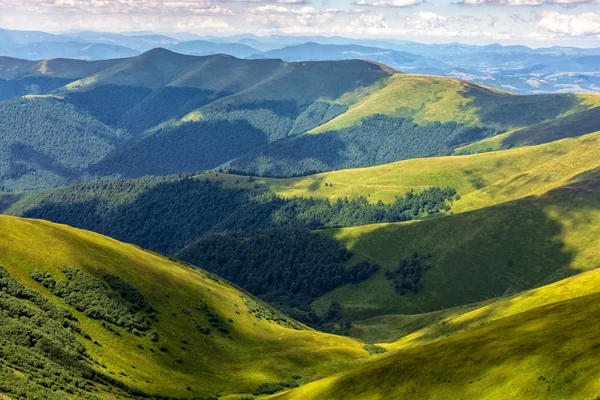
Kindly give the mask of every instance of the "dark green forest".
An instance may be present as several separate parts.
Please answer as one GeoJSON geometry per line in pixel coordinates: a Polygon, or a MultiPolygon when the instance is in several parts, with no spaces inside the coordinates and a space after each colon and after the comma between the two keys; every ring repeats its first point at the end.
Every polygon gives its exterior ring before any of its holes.
{"type": "Polygon", "coordinates": [[[411,158],[451,154],[453,149],[463,144],[479,140],[493,135],[495,131],[489,128],[469,127],[453,122],[443,123],[438,122],[427,125],[418,125],[410,119],[397,118],[380,115],[375,115],[363,120],[360,124],[339,130],[299,136],[287,140],[275,142],[229,162],[223,168],[231,172],[264,176],[285,177],[303,175],[332,170],[370,166],[388,163],[411,158]]]}
{"type": "Polygon", "coordinates": [[[252,293],[278,306],[297,308],[308,311],[313,300],[338,287],[350,283],[357,283],[369,278],[380,267],[364,262],[347,267],[346,264],[352,255],[342,244],[331,238],[303,229],[274,228],[247,234],[236,233],[230,234],[209,234],[178,253],[179,258],[204,268],[242,287],[252,293]]]}
{"type": "Polygon", "coordinates": [[[250,232],[262,229],[284,227],[317,229],[321,228],[362,225],[372,223],[406,221],[436,214],[450,209],[450,204],[457,192],[453,189],[430,188],[420,193],[409,192],[398,197],[393,204],[369,203],[366,198],[340,199],[331,203],[328,199],[303,198],[299,197],[285,199],[262,187],[251,189],[227,187],[216,181],[195,178],[191,175],[180,175],[169,177],[149,177],[133,180],[108,180],[77,185],[49,190],[36,196],[17,213],[21,216],[44,219],[98,232],[146,248],[169,254],[174,254],[205,234],[221,232],[250,232]]]}
{"type": "Polygon", "coordinates": [[[120,134],[87,114],[79,112],[74,106],[51,98],[34,98],[32,99],[16,99],[0,103],[0,175],[0,190],[2,182],[18,179],[25,175],[35,175],[41,173],[57,176],[58,184],[64,184],[65,180],[59,179],[70,177],[99,161],[113,150],[120,134]]]}

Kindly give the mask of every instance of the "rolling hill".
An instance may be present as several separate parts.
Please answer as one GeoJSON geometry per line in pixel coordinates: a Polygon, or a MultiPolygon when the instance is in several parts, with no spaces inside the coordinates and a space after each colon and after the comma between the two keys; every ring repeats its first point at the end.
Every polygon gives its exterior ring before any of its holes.
{"type": "MultiPolygon", "coordinates": [[[[594,126],[586,112],[600,103],[600,97],[592,94],[565,94],[520,96],[450,78],[398,73],[379,63],[357,60],[289,62],[273,59],[244,60],[225,55],[195,56],[178,54],[165,49],[155,49],[135,57],[93,62],[61,59],[33,62],[6,58],[0,59],[0,85],[4,98],[33,94],[47,96],[25,100],[10,99],[2,104],[10,118],[0,121],[0,128],[14,142],[5,148],[3,158],[17,166],[25,164],[27,168],[3,167],[3,190],[21,191],[104,177],[135,177],[193,172],[216,168],[251,175],[286,177],[324,171],[371,166],[407,159],[451,154],[456,149],[506,131],[543,129],[564,119],[564,124],[576,125],[572,132],[588,133],[594,126]],[[51,142],[45,144],[46,150],[24,158],[10,146],[29,146],[28,127],[40,112],[39,107],[46,107],[46,115],[78,113],[80,121],[90,121],[80,127],[82,131],[93,131],[98,124],[117,139],[111,140],[111,150],[99,158],[91,157],[74,170],[62,171],[51,142]]],[[[62,137],[58,128],[57,140],[71,152],[81,145],[62,137]]]]}
{"type": "Polygon", "coordinates": [[[428,69],[439,72],[451,68],[438,60],[406,52],[384,49],[377,47],[372,47],[356,45],[328,45],[311,42],[307,42],[299,45],[289,46],[279,49],[270,50],[256,55],[257,58],[275,58],[287,61],[319,61],[353,59],[365,59],[381,63],[400,71],[409,72],[415,68],[422,72],[428,69]]]}
{"type": "Polygon", "coordinates": [[[333,301],[338,301],[352,320],[372,318],[377,315],[394,313],[411,314],[438,310],[522,290],[596,267],[598,243],[594,240],[598,224],[597,171],[600,166],[598,162],[598,132],[575,139],[568,139],[541,145],[483,154],[410,160],[371,168],[340,171],[287,180],[257,179],[282,196],[309,196],[333,199],[344,197],[367,196],[372,201],[393,201],[395,195],[414,189],[421,190],[425,187],[445,185],[455,188],[462,198],[451,205],[451,216],[415,222],[343,228],[323,232],[341,241],[355,254],[355,259],[379,263],[383,268],[370,279],[357,285],[337,289],[318,300],[314,306],[322,311],[333,301]],[[431,253],[435,266],[424,275],[423,290],[416,294],[397,295],[384,274],[414,252],[431,253]]]}
{"type": "MultiPolygon", "coordinates": [[[[162,179],[152,178],[80,185],[43,192],[2,196],[3,212],[53,220],[97,231],[193,261],[208,259],[212,251],[202,240],[204,235],[232,231],[243,232],[251,242],[253,231],[278,227],[329,228],[320,232],[343,243],[353,256],[346,264],[350,266],[364,262],[380,265],[380,270],[362,280],[328,290],[313,297],[311,306],[322,316],[335,301],[342,305],[343,318],[353,322],[352,335],[375,340],[395,332],[396,318],[385,319],[386,314],[417,314],[437,311],[524,290],[596,267],[597,254],[598,198],[595,190],[600,166],[599,148],[600,132],[540,145],[482,154],[409,160],[370,168],[345,170],[291,179],[254,178],[211,172],[187,180],[176,177],[162,179]],[[445,198],[435,206],[427,205],[414,218],[424,220],[389,224],[370,224],[370,211],[381,214],[387,205],[406,202],[405,193],[416,190],[409,209],[420,201],[417,195],[435,187],[454,188],[460,197],[445,198]],[[414,252],[431,255],[432,266],[418,281],[423,286],[415,293],[398,294],[386,275],[414,252]],[[331,220],[328,209],[338,218],[331,220]]],[[[223,265],[216,263],[214,268],[220,271],[223,265]]]]}
{"type": "Polygon", "coordinates": [[[369,358],[361,342],[316,332],[301,325],[218,277],[173,260],[97,234],[47,222],[1,216],[0,265],[2,350],[0,354],[0,393],[9,396],[56,399],[74,396],[78,398],[149,398],[150,394],[167,398],[213,398],[218,394],[251,392],[264,383],[290,380],[295,375],[302,376],[302,381],[316,379],[369,358]]]}
{"type": "Polygon", "coordinates": [[[480,152],[499,150],[515,147],[536,145],[562,139],[568,137],[575,137],[594,132],[600,129],[600,107],[596,107],[583,111],[574,113],[567,116],[544,122],[515,130],[456,149],[456,154],[470,154],[480,152]]]}
{"type": "Polygon", "coordinates": [[[271,397],[275,399],[323,399],[437,398],[444,399],[463,399],[474,398],[497,399],[508,398],[535,399],[594,398],[598,391],[597,382],[599,371],[594,361],[597,331],[594,321],[600,298],[597,291],[598,271],[592,271],[521,295],[501,299],[472,311],[458,310],[452,318],[439,318],[437,322],[392,345],[401,348],[389,356],[347,372],[271,397]]]}

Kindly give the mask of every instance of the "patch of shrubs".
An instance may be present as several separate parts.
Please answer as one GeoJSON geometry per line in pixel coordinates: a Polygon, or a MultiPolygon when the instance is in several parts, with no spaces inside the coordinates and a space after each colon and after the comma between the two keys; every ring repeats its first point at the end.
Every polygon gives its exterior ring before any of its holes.
{"type": "Polygon", "coordinates": [[[252,394],[256,396],[266,394],[273,394],[283,390],[287,388],[294,388],[300,386],[294,381],[280,381],[282,382],[267,383],[261,384],[252,394]]]}
{"type": "Polygon", "coordinates": [[[56,281],[51,275],[35,270],[31,273],[31,277],[57,296],[62,298],[65,302],[90,318],[104,321],[121,327],[135,334],[140,335],[151,328],[152,320],[156,319],[156,312],[133,286],[117,277],[108,275],[106,277],[109,287],[101,280],[93,277],[82,271],[64,266],[62,270],[67,280],[56,281]]]}
{"type": "Polygon", "coordinates": [[[422,278],[424,273],[432,267],[431,254],[427,253],[421,253],[415,252],[410,256],[403,258],[396,269],[386,272],[385,275],[388,280],[392,281],[396,292],[400,295],[404,295],[408,292],[417,293],[423,288],[422,278]]]}
{"type": "Polygon", "coordinates": [[[371,344],[366,344],[368,345],[363,346],[363,349],[367,351],[369,354],[370,355],[376,355],[384,353],[388,351],[384,348],[383,347],[371,344]]]}
{"type": "Polygon", "coordinates": [[[224,334],[230,334],[229,330],[220,316],[211,309],[205,302],[201,300],[199,305],[196,309],[205,313],[206,316],[210,325],[224,334]]]}

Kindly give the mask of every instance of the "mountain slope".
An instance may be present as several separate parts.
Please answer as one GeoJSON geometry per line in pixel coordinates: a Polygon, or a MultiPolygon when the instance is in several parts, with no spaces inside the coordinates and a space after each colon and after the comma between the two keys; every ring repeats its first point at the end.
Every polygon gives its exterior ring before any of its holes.
{"type": "Polygon", "coordinates": [[[140,54],[139,52],[125,47],[98,43],[62,42],[44,42],[42,43],[35,43],[13,49],[10,53],[12,57],[31,60],[40,60],[58,58],[64,58],[88,60],[103,60],[130,57],[140,54]]]}
{"type": "Polygon", "coordinates": [[[528,398],[592,398],[598,390],[594,383],[599,372],[594,362],[597,330],[593,323],[600,301],[598,286],[600,271],[594,270],[516,295],[503,297],[486,302],[448,310],[446,315],[422,316],[426,326],[384,347],[398,351],[365,367],[359,367],[352,371],[316,382],[273,398],[282,399],[340,398],[349,399],[365,399],[385,397],[487,398],[492,399],[509,397],[528,398]]]}
{"type": "MultiPolygon", "coordinates": [[[[117,380],[113,384],[101,385],[101,391],[116,391],[120,381],[138,390],[133,396],[141,395],[140,391],[177,397],[212,396],[218,393],[251,392],[262,383],[289,379],[296,373],[309,380],[332,372],[369,356],[362,344],[353,340],[319,333],[303,327],[219,278],[160,256],[97,234],[47,222],[0,216],[0,226],[4,234],[0,241],[0,265],[12,279],[35,291],[54,304],[70,311],[76,319],[73,323],[89,334],[91,339],[78,334],[76,339],[94,361],[86,367],[117,380]],[[117,320],[102,313],[92,312],[84,302],[76,306],[78,299],[64,294],[88,284],[85,293],[96,293],[101,310],[111,310],[111,305],[106,304],[107,282],[124,297],[112,297],[125,306],[125,300],[149,305],[154,311],[156,319],[149,314],[149,325],[137,325],[141,333],[122,322],[129,311],[113,311],[125,313],[117,320]],[[53,289],[49,282],[72,279],[62,293],[53,289]],[[94,278],[103,280],[100,287],[94,278]],[[43,281],[40,275],[47,274],[43,281]]],[[[5,369],[10,357],[1,352],[0,362],[5,369]]],[[[31,373],[37,383],[40,372],[34,367],[31,373]]],[[[12,362],[15,373],[19,375],[20,362],[12,362]]],[[[49,397],[54,389],[38,389],[49,397]]],[[[137,317],[153,311],[138,311],[137,317]]],[[[2,340],[10,340],[8,333],[2,340]]],[[[0,313],[4,319],[8,314],[0,313]]]]}
{"type": "MultiPolygon", "coordinates": [[[[598,244],[595,240],[599,218],[596,186],[599,164],[600,132],[573,139],[568,139],[547,144],[478,155],[411,160],[370,168],[340,171],[293,179],[257,179],[256,182],[268,185],[282,196],[312,196],[334,200],[340,197],[367,196],[373,202],[380,200],[391,202],[395,196],[413,188],[419,190],[431,186],[454,187],[462,198],[450,206],[453,215],[424,221],[346,228],[324,231],[329,235],[343,242],[355,255],[354,261],[365,260],[381,264],[382,270],[366,281],[354,286],[337,289],[315,302],[316,309],[325,310],[332,301],[339,301],[348,317],[354,321],[390,313],[411,314],[437,310],[525,289],[597,266],[598,244]],[[423,290],[415,294],[398,295],[385,274],[414,252],[431,253],[434,265],[423,277],[423,290]]],[[[373,320],[383,334],[386,329],[385,322],[373,320]]]]}
{"type": "Polygon", "coordinates": [[[169,46],[168,48],[173,51],[178,53],[199,56],[215,54],[225,54],[240,58],[244,58],[258,53],[258,50],[250,46],[238,43],[217,43],[201,40],[193,40],[184,42],[169,46]]]}
{"type": "Polygon", "coordinates": [[[542,307],[484,325],[440,342],[405,350],[349,372],[316,382],[280,395],[273,396],[272,399],[378,399],[383,398],[498,399],[508,398],[535,399],[593,398],[598,392],[597,382],[600,372],[595,361],[598,330],[596,325],[597,313],[600,308],[600,297],[597,293],[556,304],[542,307]]]}
{"type": "Polygon", "coordinates": [[[562,139],[568,137],[574,137],[583,135],[600,130],[600,107],[595,107],[584,111],[574,113],[567,116],[544,122],[498,135],[463,147],[456,150],[456,154],[470,154],[480,152],[505,149],[515,147],[536,145],[562,139]]]}
{"type": "Polygon", "coordinates": [[[272,50],[256,55],[260,57],[281,59],[287,61],[316,61],[352,59],[365,59],[384,64],[397,70],[408,72],[414,69],[418,69],[422,71],[425,69],[435,69],[441,71],[448,68],[444,63],[437,60],[426,57],[405,52],[379,48],[356,45],[325,45],[312,42],[308,42],[294,46],[290,46],[280,49],[272,50]]]}
{"type": "MultiPolygon", "coordinates": [[[[111,176],[134,177],[192,172],[216,168],[245,174],[284,177],[303,175],[316,172],[376,165],[407,159],[451,154],[456,148],[491,137],[496,133],[527,127],[583,112],[600,103],[599,95],[560,95],[518,96],[454,79],[397,73],[382,64],[359,60],[292,62],[271,59],[245,60],[225,55],[197,56],[182,55],[163,49],[154,49],[138,56],[116,60],[89,62],[59,59],[32,63],[11,59],[0,59],[0,86],[9,97],[25,94],[46,94],[62,107],[72,107],[90,119],[90,125],[100,123],[115,131],[118,137],[111,151],[100,159],[90,159],[77,174],[59,174],[61,179],[31,179],[32,175],[49,175],[43,166],[21,171],[5,183],[6,191],[54,186],[58,183],[111,176]]],[[[33,121],[37,115],[33,104],[24,103],[19,112],[33,121]]],[[[14,123],[9,135],[18,138],[21,133],[14,123]]],[[[583,130],[593,129],[592,124],[580,124],[583,130]]]]}
{"type": "Polygon", "coordinates": [[[600,97],[592,95],[563,94],[519,96],[454,79],[421,75],[410,75],[396,74],[388,80],[382,88],[359,99],[347,112],[311,132],[318,133],[348,127],[373,114],[381,114],[398,117],[411,117],[418,123],[445,122],[452,121],[469,125],[493,127],[500,131],[521,126],[526,126],[587,109],[599,103],[600,97]]]}

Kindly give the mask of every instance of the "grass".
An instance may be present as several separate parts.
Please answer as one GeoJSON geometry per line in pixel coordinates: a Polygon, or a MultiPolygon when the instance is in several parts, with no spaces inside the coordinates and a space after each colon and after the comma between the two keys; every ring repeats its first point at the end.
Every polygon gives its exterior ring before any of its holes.
{"type": "Polygon", "coordinates": [[[496,399],[508,398],[531,399],[543,398],[560,399],[568,398],[595,399],[599,390],[600,369],[595,361],[599,341],[598,314],[600,310],[600,270],[593,270],[535,289],[514,295],[431,314],[411,316],[412,322],[401,316],[395,316],[399,330],[420,320],[424,326],[393,343],[381,344],[391,352],[372,363],[273,397],[273,399],[381,399],[385,398],[496,399]]]}
{"type": "Polygon", "coordinates": [[[363,400],[425,398],[448,399],[504,399],[508,398],[531,399],[547,398],[552,399],[576,398],[581,399],[594,399],[600,390],[600,369],[596,361],[599,329],[600,294],[591,295],[545,306],[504,318],[440,341],[400,351],[347,373],[331,377],[273,397],[273,399],[359,399],[363,400]]]}
{"type": "Polygon", "coordinates": [[[363,349],[364,343],[318,332],[305,328],[297,330],[276,322],[258,318],[250,312],[242,297],[251,297],[223,280],[212,278],[202,271],[190,268],[161,256],[97,234],[43,221],[0,216],[0,265],[24,285],[35,288],[56,303],[65,304],[30,278],[31,271],[37,269],[60,277],[63,264],[99,277],[106,273],[116,275],[133,284],[158,311],[158,321],[152,328],[159,334],[159,343],[152,343],[148,337],[140,338],[120,329],[121,336],[117,337],[83,314],[75,311],[84,330],[100,343],[101,348],[86,341],[82,342],[93,357],[106,366],[102,371],[117,376],[126,383],[150,393],[184,397],[250,392],[263,383],[288,379],[297,373],[309,381],[337,372],[368,358],[368,353],[363,349]],[[214,331],[213,338],[200,333],[181,310],[194,308],[202,298],[226,322],[232,338],[214,331]],[[168,352],[159,351],[160,346],[167,348],[168,352]]]}
{"type": "Polygon", "coordinates": [[[589,108],[594,105],[600,105],[600,96],[563,94],[526,96],[515,95],[463,81],[450,78],[411,74],[396,74],[385,80],[385,87],[372,91],[365,91],[357,98],[353,97],[350,104],[355,103],[347,112],[312,130],[311,133],[317,133],[345,128],[359,123],[363,118],[375,114],[382,114],[395,117],[412,118],[419,124],[438,122],[456,122],[471,126],[487,126],[502,130],[530,125],[589,108]]]}
{"type": "Polygon", "coordinates": [[[516,147],[537,145],[570,137],[580,136],[597,131],[600,127],[600,107],[595,107],[587,110],[571,114],[567,116],[518,129],[499,135],[462,147],[455,150],[455,154],[472,154],[489,151],[494,151],[516,147]]]}
{"type": "Polygon", "coordinates": [[[356,323],[352,335],[371,340],[392,339],[414,329],[411,316],[395,316],[388,320],[383,314],[420,314],[475,302],[524,290],[596,267],[599,255],[600,200],[596,188],[600,163],[600,132],[576,138],[563,140],[541,145],[483,154],[410,160],[376,167],[338,171],[311,176],[289,179],[256,178],[250,183],[248,178],[223,174],[211,175],[211,179],[221,179],[227,184],[265,184],[282,196],[349,197],[360,195],[368,196],[372,200],[391,201],[396,194],[431,186],[451,186],[457,189],[462,199],[454,203],[451,210],[453,215],[409,223],[385,224],[328,230],[323,232],[341,241],[355,254],[354,260],[364,259],[381,264],[383,270],[363,283],[340,288],[316,301],[316,309],[325,310],[333,300],[343,304],[345,314],[356,323]],[[435,267],[425,275],[423,292],[398,296],[383,273],[395,267],[400,260],[415,251],[433,253],[435,267]]]}
{"type": "Polygon", "coordinates": [[[473,210],[533,195],[539,195],[566,184],[577,175],[600,166],[600,131],[582,137],[558,141],[538,146],[511,149],[506,151],[464,156],[454,156],[407,160],[373,167],[335,171],[289,179],[255,178],[249,183],[247,177],[213,172],[202,176],[223,181],[226,185],[235,185],[236,181],[245,187],[252,187],[256,184],[265,185],[278,194],[285,197],[297,196],[335,199],[349,197],[364,196],[374,203],[378,201],[393,202],[396,195],[402,195],[411,189],[420,190],[433,186],[454,187],[462,197],[451,209],[455,213],[473,210]]]}

